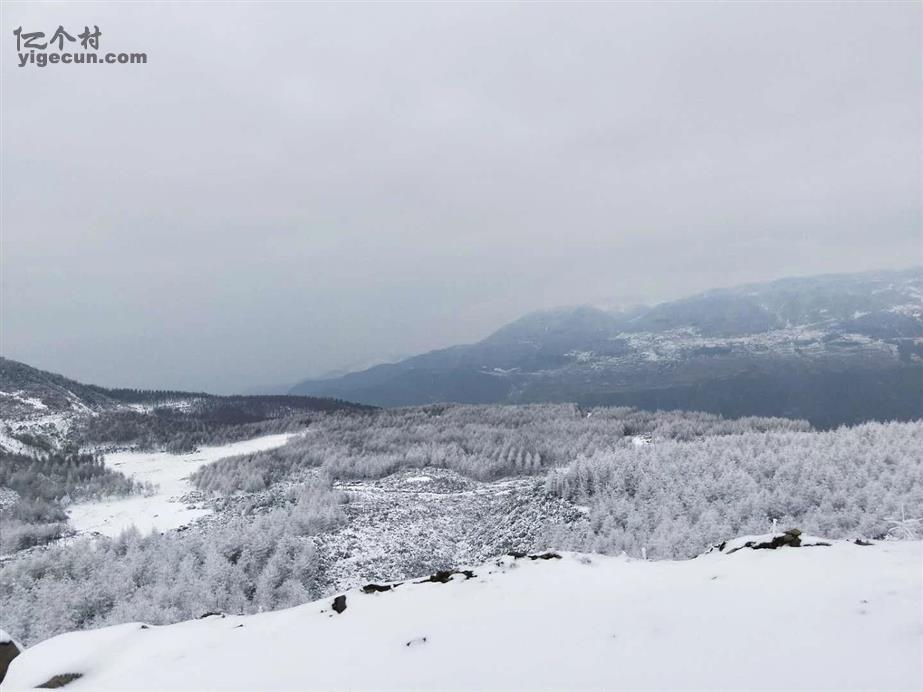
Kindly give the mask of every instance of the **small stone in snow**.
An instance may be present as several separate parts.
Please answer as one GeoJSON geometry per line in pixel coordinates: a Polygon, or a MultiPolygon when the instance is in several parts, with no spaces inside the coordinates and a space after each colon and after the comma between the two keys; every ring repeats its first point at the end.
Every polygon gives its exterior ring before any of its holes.
{"type": "Polygon", "coordinates": [[[50,689],[60,688],[82,677],[82,673],[68,673],[64,674],[59,674],[54,676],[45,682],[37,686],[37,688],[50,689]]]}

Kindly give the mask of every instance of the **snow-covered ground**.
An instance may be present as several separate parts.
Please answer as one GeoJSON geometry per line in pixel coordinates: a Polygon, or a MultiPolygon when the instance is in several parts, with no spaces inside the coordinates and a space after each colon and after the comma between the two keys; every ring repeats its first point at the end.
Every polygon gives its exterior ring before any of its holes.
{"type": "Polygon", "coordinates": [[[44,411],[48,409],[48,406],[37,397],[27,397],[23,391],[10,392],[0,391],[0,398],[6,398],[20,403],[37,410],[44,411]]]}
{"type": "Polygon", "coordinates": [[[923,689],[923,543],[886,542],[867,547],[836,541],[832,546],[710,553],[689,561],[648,562],[626,558],[565,554],[562,559],[501,558],[474,568],[472,579],[459,574],[446,583],[406,583],[385,593],[346,592],[344,611],[334,613],[332,598],[287,610],[250,616],[217,616],[160,627],[131,624],[58,636],[30,648],[12,663],[4,689],[31,688],[57,675],[79,675],[69,689],[509,689],[575,690],[580,689],[923,689]]]}
{"type": "Polygon", "coordinates": [[[16,454],[30,455],[34,453],[34,449],[13,437],[2,429],[0,429],[0,451],[16,454]]]}
{"type": "Polygon", "coordinates": [[[194,453],[180,454],[129,451],[107,454],[104,459],[106,464],[137,481],[150,483],[156,486],[156,493],[147,496],[137,495],[104,501],[75,504],[68,508],[70,521],[75,530],[82,533],[94,532],[113,537],[134,524],[143,534],[155,529],[162,531],[172,530],[209,513],[209,509],[179,501],[194,489],[188,480],[189,475],[202,466],[223,458],[257,452],[282,446],[299,433],[285,433],[265,436],[219,446],[203,447],[194,453]]]}
{"type": "Polygon", "coordinates": [[[332,556],[325,568],[325,580],[331,590],[340,591],[366,582],[411,577],[421,572],[461,564],[476,564],[508,550],[523,551],[545,545],[548,529],[585,521],[585,516],[568,501],[547,495],[539,478],[519,478],[488,482],[475,481],[449,470],[430,467],[422,474],[420,469],[407,469],[380,479],[337,481],[333,487],[348,494],[349,502],[343,506],[347,519],[339,528],[312,537],[321,554],[332,556]]]}
{"type": "Polygon", "coordinates": [[[31,437],[39,439],[55,448],[59,448],[74,423],[75,415],[86,415],[86,407],[81,408],[79,402],[75,402],[71,411],[50,410],[40,399],[21,396],[0,391],[0,408],[3,412],[0,422],[0,451],[4,451],[31,456],[41,455],[47,452],[46,448],[22,441],[31,437]],[[19,407],[14,410],[8,410],[12,404],[19,407]]]}

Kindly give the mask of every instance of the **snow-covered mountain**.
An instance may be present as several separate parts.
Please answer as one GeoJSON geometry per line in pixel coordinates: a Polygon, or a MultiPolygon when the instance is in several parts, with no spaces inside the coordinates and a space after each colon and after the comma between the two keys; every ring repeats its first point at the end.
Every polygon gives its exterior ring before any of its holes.
{"type": "Polygon", "coordinates": [[[627,405],[649,408],[704,410],[731,416],[766,415],[806,418],[821,428],[873,419],[912,419],[923,414],[923,277],[923,268],[902,271],[797,278],[710,292],[649,308],[614,314],[586,306],[531,314],[506,326],[476,344],[448,348],[336,378],[301,382],[291,393],[339,397],[369,404],[389,406],[451,401],[467,403],[513,403],[573,401],[589,405],[627,405]]]}
{"type": "MultiPolygon", "coordinates": [[[[0,451],[31,455],[57,450],[69,443],[84,446],[98,442],[100,428],[123,428],[119,434],[130,436],[134,429],[151,427],[152,420],[161,429],[179,432],[188,429],[216,428],[261,422],[309,412],[360,410],[366,407],[327,398],[279,395],[225,396],[180,391],[115,389],[86,384],[9,359],[0,358],[0,451]]],[[[113,441],[131,442],[127,439],[113,441]]]]}
{"type": "Polygon", "coordinates": [[[785,534],[738,539],[693,560],[657,562],[574,553],[506,556],[454,573],[445,572],[397,584],[370,585],[295,608],[249,616],[205,614],[197,620],[159,627],[137,622],[54,637],[24,651],[12,662],[3,689],[65,685],[70,689],[301,689],[402,690],[503,689],[507,690],[658,689],[920,689],[923,685],[920,614],[923,609],[922,543],[885,541],[871,546],[785,534]],[[747,545],[783,544],[776,550],[741,547],[747,545]]]}

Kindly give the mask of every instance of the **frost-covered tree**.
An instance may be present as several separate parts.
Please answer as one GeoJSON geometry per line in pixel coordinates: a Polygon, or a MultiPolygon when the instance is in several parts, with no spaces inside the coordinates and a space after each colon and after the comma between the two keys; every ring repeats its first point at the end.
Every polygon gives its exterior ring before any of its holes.
{"type": "Polygon", "coordinates": [[[619,448],[577,458],[572,464],[552,471],[546,481],[547,490],[589,508],[588,524],[577,534],[561,531],[554,538],[563,547],[639,555],[644,545],[652,557],[692,557],[710,544],[740,533],[764,533],[774,524],[797,526],[805,531],[833,537],[859,536],[884,537],[889,528],[888,518],[898,514],[902,505],[923,510],[923,423],[871,423],[827,432],[771,432],[709,437],[691,442],[668,441],[636,448],[619,448]]]}

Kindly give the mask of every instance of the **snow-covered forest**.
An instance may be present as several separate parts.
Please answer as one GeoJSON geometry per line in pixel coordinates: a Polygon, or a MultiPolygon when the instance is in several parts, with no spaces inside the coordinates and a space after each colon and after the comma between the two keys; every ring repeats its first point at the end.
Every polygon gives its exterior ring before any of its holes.
{"type": "Polygon", "coordinates": [[[870,423],[829,432],[776,431],[703,438],[692,442],[669,440],[636,448],[619,448],[582,456],[547,475],[548,491],[589,507],[587,523],[578,530],[556,531],[554,542],[562,547],[613,554],[624,551],[637,556],[643,551],[651,558],[685,558],[699,553],[706,544],[719,542],[732,535],[764,532],[773,525],[798,527],[820,536],[884,538],[893,524],[888,520],[911,508],[917,518],[923,508],[923,423],[870,423]]]}
{"type": "Polygon", "coordinates": [[[64,631],[137,620],[164,623],[193,618],[210,611],[255,612],[306,602],[323,594],[322,572],[319,555],[307,537],[337,527],[345,520],[340,506],[346,498],[321,481],[294,487],[274,502],[270,512],[264,507],[249,507],[221,522],[212,522],[205,531],[187,530],[143,535],[131,528],[115,539],[86,537],[55,544],[4,563],[1,571],[3,627],[28,644],[64,631]]]}
{"type": "Polygon", "coordinates": [[[0,454],[0,487],[6,490],[7,502],[0,503],[0,518],[3,522],[0,538],[0,554],[18,551],[59,538],[67,533],[67,515],[63,509],[73,501],[94,499],[146,491],[146,485],[133,481],[104,464],[100,457],[73,451],[52,453],[40,458],[17,454],[0,454]]]}
{"type": "Polygon", "coordinates": [[[630,447],[639,435],[659,439],[685,440],[747,432],[810,430],[808,423],[779,418],[744,418],[730,421],[714,415],[694,412],[649,412],[626,408],[603,408],[584,410],[574,405],[546,405],[525,406],[433,406],[379,411],[372,417],[349,415],[326,416],[310,426],[304,437],[286,447],[246,458],[227,459],[201,470],[195,477],[196,484],[205,491],[257,490],[312,467],[321,467],[335,478],[379,478],[404,467],[444,467],[474,479],[488,481],[508,476],[539,474],[585,455],[620,447],[630,447]]]}
{"type": "MultiPolygon", "coordinates": [[[[191,474],[190,495],[180,502],[200,501],[210,512],[177,529],[145,535],[131,529],[115,537],[73,533],[65,510],[72,501],[153,490],[89,454],[29,459],[9,455],[0,462],[1,484],[12,492],[0,515],[10,531],[0,572],[0,625],[28,645],[61,632],[137,620],[161,625],[216,611],[246,614],[294,605],[370,580],[400,579],[515,550],[569,549],[655,558],[693,558],[713,544],[742,533],[764,533],[776,526],[793,526],[834,538],[884,538],[898,515],[919,517],[923,508],[923,423],[872,423],[825,432],[814,431],[803,421],[757,418],[730,420],[707,414],[576,407],[572,405],[498,406],[441,405],[393,410],[316,413],[299,419],[303,427],[285,445],[207,463],[191,474]]],[[[295,429],[294,418],[261,424],[260,432],[295,429]]]]}

